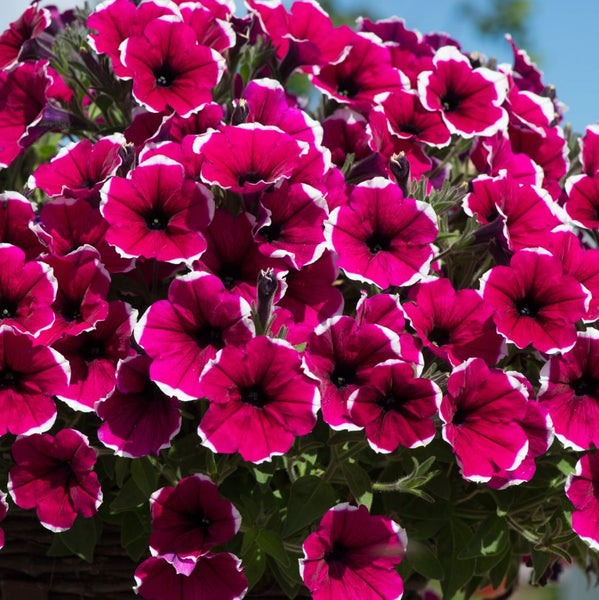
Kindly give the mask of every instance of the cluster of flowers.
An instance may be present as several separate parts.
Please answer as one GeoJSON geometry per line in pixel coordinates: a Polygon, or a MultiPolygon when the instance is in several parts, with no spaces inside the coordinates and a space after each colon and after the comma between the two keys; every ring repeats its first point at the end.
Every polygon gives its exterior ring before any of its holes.
{"type": "MultiPolygon", "coordinates": [[[[0,434],[10,441],[12,461],[6,486],[16,506],[36,510],[41,524],[55,532],[70,529],[78,516],[93,517],[102,502],[102,485],[94,469],[98,452],[134,459],[150,455],[164,458],[189,419],[206,454],[238,455],[250,466],[276,461],[321,425],[368,444],[355,448],[379,457],[430,445],[439,431],[454,453],[463,485],[484,483],[492,491],[531,481],[555,438],[577,461],[559,483],[573,505],[572,528],[592,549],[599,550],[599,331],[591,326],[599,317],[599,126],[588,127],[577,152],[560,127],[563,108],[526,54],[512,42],[514,65],[486,63],[445,34],[420,35],[395,18],[338,28],[312,0],[298,0],[287,11],[281,3],[247,0],[247,17],[236,17],[226,1],[106,0],[86,18],[33,5],[0,37],[0,160],[5,182],[23,182],[0,194],[0,434]],[[290,91],[298,73],[322,95],[321,107],[310,116],[303,99],[290,91]],[[34,152],[57,131],[57,150],[44,159],[34,152]]],[[[146,599],[209,597],[215,600],[240,599],[249,589],[240,559],[224,548],[240,530],[242,516],[207,475],[180,472],[173,483],[151,494],[150,553],[136,571],[136,592],[146,599]]],[[[404,585],[396,569],[407,546],[405,526],[360,505],[350,483],[351,504],[344,489],[305,540],[298,573],[314,598],[399,599],[404,585]]],[[[311,474],[324,474],[328,465],[316,462],[311,474]]],[[[8,507],[2,494],[0,518],[8,507]]]]}

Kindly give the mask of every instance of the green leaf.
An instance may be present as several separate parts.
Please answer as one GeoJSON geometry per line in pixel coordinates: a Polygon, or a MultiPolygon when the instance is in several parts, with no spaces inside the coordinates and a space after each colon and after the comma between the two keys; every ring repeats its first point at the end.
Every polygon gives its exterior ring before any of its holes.
{"type": "Polygon", "coordinates": [[[114,466],[115,477],[115,481],[118,487],[122,487],[126,477],[129,473],[131,460],[127,458],[120,457],[116,457],[115,468],[114,466]]]}
{"type": "Polygon", "coordinates": [[[532,579],[533,583],[537,583],[539,579],[543,576],[552,560],[553,556],[551,553],[533,549],[531,555],[533,566],[533,572],[532,579]]]}
{"type": "Polygon", "coordinates": [[[256,537],[256,543],[263,549],[265,553],[277,560],[283,567],[288,567],[290,563],[289,557],[285,549],[280,535],[275,531],[268,529],[264,529],[259,531],[258,535],[256,537]]]}
{"type": "Polygon", "coordinates": [[[110,509],[112,513],[126,512],[137,508],[143,505],[148,500],[148,496],[141,491],[133,479],[129,478],[110,505],[110,509]]]}
{"type": "Polygon", "coordinates": [[[56,534],[56,537],[60,538],[60,542],[75,555],[89,563],[93,563],[94,551],[101,529],[101,524],[96,522],[95,518],[85,518],[78,516],[73,525],[69,530],[56,534]]]}
{"type": "Polygon", "coordinates": [[[482,522],[472,537],[464,550],[459,554],[459,558],[464,559],[501,555],[505,550],[509,542],[509,532],[507,524],[505,520],[493,514],[482,522]]]}
{"type": "Polygon", "coordinates": [[[448,525],[442,529],[438,537],[439,543],[438,552],[438,556],[445,573],[445,577],[441,582],[443,593],[443,598],[450,599],[467,583],[474,574],[475,560],[461,560],[457,557],[466,547],[472,537],[472,533],[470,529],[463,520],[456,519],[452,519],[448,525]]]}
{"type": "Polygon", "coordinates": [[[259,582],[265,572],[266,562],[266,556],[264,552],[261,548],[254,544],[251,548],[251,551],[247,552],[242,558],[243,571],[248,580],[249,589],[251,589],[255,584],[259,582]]]}
{"type": "Polygon", "coordinates": [[[133,459],[131,466],[131,476],[138,488],[148,497],[156,490],[159,476],[158,470],[153,466],[147,457],[141,457],[143,458],[133,459]]]}
{"type": "Polygon", "coordinates": [[[345,460],[341,465],[342,472],[350,490],[356,500],[360,504],[365,504],[370,511],[372,501],[372,484],[369,475],[361,466],[356,463],[351,463],[345,460]]]}
{"type": "Polygon", "coordinates": [[[336,495],[334,489],[327,483],[315,476],[305,476],[296,480],[291,487],[286,519],[283,530],[283,539],[287,538],[315,521],[320,519],[329,508],[336,503],[336,495]]]}
{"type": "Polygon", "coordinates": [[[495,589],[497,589],[504,579],[506,573],[509,570],[512,563],[517,560],[519,565],[520,560],[520,556],[514,556],[511,551],[508,551],[493,568],[489,571],[489,575],[491,586],[495,589]]]}
{"type": "Polygon", "coordinates": [[[441,580],[445,577],[443,567],[436,555],[429,545],[414,539],[410,539],[408,544],[406,556],[405,558],[416,571],[427,578],[441,580]]]}
{"type": "Polygon", "coordinates": [[[299,577],[299,572],[297,568],[297,561],[295,561],[294,566],[291,568],[282,569],[280,565],[276,561],[268,560],[268,568],[277,581],[282,590],[288,598],[292,599],[296,597],[302,586],[299,577]]]}
{"type": "Polygon", "coordinates": [[[133,561],[139,561],[143,555],[147,552],[150,532],[150,518],[147,512],[142,513],[138,511],[124,514],[121,523],[121,544],[133,561]]]}

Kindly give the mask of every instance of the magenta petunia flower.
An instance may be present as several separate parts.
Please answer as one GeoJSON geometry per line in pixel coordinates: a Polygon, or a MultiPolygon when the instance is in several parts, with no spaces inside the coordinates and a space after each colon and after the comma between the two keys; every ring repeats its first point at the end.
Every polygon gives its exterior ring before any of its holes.
{"type": "MultiPolygon", "coordinates": [[[[215,212],[211,225],[206,230],[207,250],[194,265],[195,270],[205,271],[215,275],[221,280],[226,289],[236,293],[250,303],[256,301],[256,287],[257,279],[261,271],[269,268],[273,268],[279,280],[288,268],[282,260],[267,257],[260,253],[259,246],[255,241],[251,233],[255,220],[248,212],[242,212],[235,216],[226,210],[219,208],[215,212]]],[[[275,301],[279,298],[282,293],[276,292],[275,301]]],[[[279,290],[283,287],[279,284],[279,290]]]]}
{"type": "Polygon", "coordinates": [[[95,145],[86,139],[72,143],[62,148],[50,162],[40,165],[29,178],[28,185],[31,189],[40,188],[49,196],[85,197],[91,200],[97,196],[101,185],[110,177],[114,175],[122,162],[119,152],[123,148],[124,140],[122,135],[116,134],[100,139],[95,145]]]}
{"type": "Polygon", "coordinates": [[[52,396],[63,392],[69,383],[70,369],[67,360],[57,352],[44,346],[34,346],[32,340],[24,334],[19,334],[6,325],[1,325],[0,333],[0,436],[8,432],[15,434],[27,434],[46,431],[53,425],[57,412],[52,396]]]}
{"type": "Polygon", "coordinates": [[[520,381],[498,369],[489,369],[481,358],[473,358],[467,360],[452,371],[447,384],[447,395],[443,397],[439,407],[439,413],[443,423],[442,438],[452,446],[464,478],[471,481],[484,482],[504,471],[512,471],[521,465],[528,452],[529,446],[528,437],[522,425],[527,413],[527,390],[520,381]]]}
{"type": "Polygon", "coordinates": [[[320,405],[320,396],[315,381],[305,374],[299,353],[287,343],[281,340],[259,336],[249,341],[243,349],[227,346],[217,354],[216,358],[209,362],[200,377],[201,396],[209,399],[211,405],[200,421],[198,433],[202,439],[202,444],[219,453],[232,453],[238,451],[246,461],[259,463],[288,451],[295,437],[309,433],[316,424],[316,414],[320,405]],[[248,431],[254,432],[251,436],[246,435],[248,431]]]}
{"type": "Polygon", "coordinates": [[[184,23],[193,29],[196,35],[197,44],[209,47],[221,54],[236,44],[236,37],[234,29],[230,22],[221,18],[217,18],[211,9],[201,5],[201,3],[182,2],[179,7],[184,23]]]}
{"type": "Polygon", "coordinates": [[[589,449],[594,445],[599,448],[599,351],[599,331],[590,327],[587,331],[577,333],[576,342],[573,348],[567,352],[551,357],[541,370],[540,379],[539,401],[548,411],[554,426],[556,436],[564,446],[580,451],[589,449]]]}
{"type": "MultiPolygon", "coordinates": [[[[0,491],[0,522],[5,519],[9,507],[6,501],[7,495],[3,492],[0,491]]],[[[0,549],[4,548],[5,538],[4,530],[0,527],[0,549]]]]}
{"type": "Polygon", "coordinates": [[[439,278],[431,281],[420,283],[416,289],[413,303],[405,302],[403,308],[422,343],[435,354],[455,366],[472,357],[482,358],[489,366],[496,364],[505,351],[505,344],[503,338],[497,334],[493,320],[493,309],[475,290],[465,289],[455,291],[447,278],[439,278]]]}
{"type": "Polygon", "coordinates": [[[39,216],[39,221],[32,226],[52,254],[59,256],[64,256],[86,245],[94,247],[98,251],[101,261],[109,272],[116,273],[127,271],[133,268],[133,259],[124,258],[119,255],[114,247],[107,243],[105,233],[108,228],[108,224],[97,207],[93,207],[85,198],[56,198],[43,204],[39,216]]]}
{"type": "Polygon", "coordinates": [[[507,88],[507,79],[505,75],[483,67],[473,69],[467,57],[453,46],[444,46],[437,51],[433,60],[434,70],[421,73],[418,77],[418,89],[421,101],[425,108],[432,111],[440,111],[443,119],[450,132],[469,139],[475,135],[490,136],[500,130],[505,130],[508,122],[508,114],[501,106],[506,98],[507,88]]]}
{"type": "Polygon", "coordinates": [[[165,2],[149,0],[137,6],[129,0],[106,0],[97,6],[92,14],[88,18],[87,23],[88,29],[97,31],[97,33],[90,33],[88,40],[91,47],[99,54],[106,54],[110,57],[115,74],[120,77],[130,78],[131,74],[130,70],[121,63],[119,46],[129,37],[142,35],[146,25],[157,18],[164,16],[180,16],[177,7],[171,2],[165,2]]]}
{"type": "Polygon", "coordinates": [[[40,7],[36,2],[29,6],[21,15],[18,19],[10,24],[9,28],[0,35],[0,69],[7,70],[14,66],[20,59],[21,52],[30,40],[34,40],[51,25],[51,15],[48,9],[40,7]]]}
{"type": "Polygon", "coordinates": [[[17,505],[25,509],[36,508],[38,518],[43,526],[55,532],[66,530],[70,528],[78,515],[88,518],[95,515],[102,501],[102,492],[98,477],[92,470],[96,460],[96,453],[89,445],[87,437],[74,429],[63,429],[54,436],[47,434],[37,434],[19,437],[13,444],[11,449],[14,463],[9,472],[8,489],[12,498],[17,505]]]}
{"type": "Polygon", "coordinates": [[[595,451],[581,457],[577,463],[573,474],[569,475],[565,487],[566,495],[575,507],[572,516],[572,528],[593,550],[599,550],[599,454],[595,451]]]}
{"type": "Polygon", "coordinates": [[[379,515],[370,515],[368,509],[362,505],[358,507],[343,502],[329,510],[321,520],[317,529],[307,537],[303,545],[304,557],[299,560],[301,577],[315,600],[399,600],[403,592],[403,581],[395,569],[405,552],[407,543],[406,533],[396,522],[379,515]]]}
{"type": "Polygon", "coordinates": [[[248,583],[240,565],[241,561],[234,555],[229,553],[205,554],[196,563],[191,562],[188,573],[178,573],[174,567],[162,557],[150,557],[138,566],[135,572],[136,585],[133,590],[146,600],[161,600],[175,596],[182,599],[213,600],[240,600],[244,597],[248,587],[248,583]]]}
{"type": "Polygon", "coordinates": [[[504,172],[499,177],[491,178],[483,175],[472,181],[473,191],[464,198],[463,205],[464,211],[470,216],[476,214],[478,222],[487,225],[497,220],[501,225],[497,232],[502,234],[503,240],[510,250],[515,251],[525,248],[543,246],[543,241],[550,231],[561,224],[553,201],[545,190],[529,185],[521,185],[504,172]]]}
{"type": "Polygon", "coordinates": [[[247,123],[256,122],[264,125],[277,127],[298,140],[313,144],[318,144],[322,142],[322,127],[319,122],[313,119],[299,108],[290,106],[285,89],[277,80],[265,78],[250,81],[245,89],[242,97],[247,107],[247,123]]]}
{"type": "Polygon", "coordinates": [[[158,455],[161,449],[170,447],[171,440],[179,432],[181,425],[181,416],[179,412],[179,401],[164,394],[149,377],[151,359],[146,356],[138,355],[121,360],[117,367],[115,389],[105,400],[96,403],[95,410],[104,423],[98,428],[98,439],[106,446],[114,450],[116,455],[134,458],[151,454],[158,455]]]}
{"type": "Polygon", "coordinates": [[[506,39],[512,48],[514,59],[513,67],[514,75],[514,80],[519,89],[526,90],[530,90],[537,94],[541,94],[546,87],[542,81],[542,73],[532,61],[530,57],[526,51],[519,48],[513,40],[510,34],[506,34],[506,39]]]}
{"type": "Polygon", "coordinates": [[[319,380],[322,399],[323,420],[334,429],[358,429],[359,427],[351,420],[347,405],[348,398],[358,387],[368,383],[372,369],[376,365],[389,360],[405,359],[404,350],[397,335],[386,328],[375,325],[365,324],[359,327],[354,319],[348,316],[339,316],[324,322],[309,337],[305,353],[306,364],[311,373],[319,380]]]}
{"type": "Polygon", "coordinates": [[[390,132],[403,139],[412,140],[434,147],[443,147],[449,145],[451,138],[451,134],[444,122],[439,112],[426,110],[423,106],[416,92],[409,90],[402,90],[392,94],[387,94],[376,99],[381,103],[384,113],[388,120],[390,132]]]}
{"type": "Polygon", "coordinates": [[[353,110],[343,108],[337,110],[322,122],[323,132],[323,145],[330,150],[332,162],[342,169],[348,154],[353,154],[355,162],[359,164],[363,160],[371,160],[371,150],[369,144],[373,138],[367,121],[364,116],[353,110]]]}
{"type": "Polygon", "coordinates": [[[196,43],[196,34],[194,29],[172,17],[165,16],[152,21],[143,29],[143,35],[133,36],[127,39],[120,48],[122,62],[130,72],[133,80],[133,97],[151,112],[162,112],[169,109],[186,118],[212,100],[211,89],[217,85],[224,71],[225,65],[224,58],[213,49],[196,43]]]}
{"type": "Polygon", "coordinates": [[[324,222],[328,215],[328,209],[322,194],[316,189],[304,184],[283,185],[261,196],[254,236],[259,245],[260,252],[266,256],[283,259],[291,267],[299,270],[305,265],[315,262],[322,254],[326,247],[323,231],[324,222]]]}
{"type": "Polygon", "coordinates": [[[9,326],[18,332],[25,333],[29,336],[35,338],[39,336],[41,332],[50,328],[56,318],[52,306],[57,294],[57,281],[50,266],[42,262],[33,261],[27,262],[24,251],[15,246],[0,243],[0,324],[9,326]]]}
{"type": "Polygon", "coordinates": [[[206,242],[201,232],[211,221],[214,210],[212,195],[204,186],[186,178],[183,167],[172,160],[162,157],[153,157],[131,171],[127,178],[114,177],[105,184],[101,191],[102,199],[100,209],[109,226],[106,232],[106,240],[117,248],[122,255],[129,258],[144,257],[172,263],[186,262],[190,263],[198,258],[206,249],[206,242]]]}
{"type": "Polygon", "coordinates": [[[579,157],[583,173],[592,176],[599,170],[599,124],[594,124],[586,127],[584,136],[579,139],[580,150],[579,157]]]}
{"type": "Polygon", "coordinates": [[[19,193],[9,191],[0,193],[0,243],[7,243],[21,248],[25,253],[27,260],[32,260],[36,258],[44,251],[44,247],[33,229],[35,216],[33,203],[19,193]]]}
{"type": "Polygon", "coordinates": [[[370,373],[368,383],[352,393],[348,400],[348,409],[352,421],[365,429],[365,433],[370,447],[377,452],[390,453],[400,446],[411,448],[427,445],[435,436],[436,428],[432,418],[437,412],[437,407],[441,400],[441,391],[435,383],[427,379],[415,378],[413,365],[409,363],[389,361],[383,365],[375,366],[370,373]]]}
{"type": "Polygon", "coordinates": [[[226,290],[220,279],[207,273],[195,272],[174,279],[169,288],[168,299],[154,302],[140,320],[135,330],[135,338],[153,360],[150,370],[151,377],[166,394],[175,396],[182,400],[191,400],[201,397],[200,374],[207,363],[226,345],[244,346],[255,335],[250,306],[243,298],[226,290]]]}
{"type": "Polygon", "coordinates": [[[163,556],[171,562],[168,555],[176,554],[181,560],[190,558],[195,561],[215,546],[228,542],[235,536],[241,524],[241,517],[234,505],[219,494],[218,488],[206,475],[196,474],[180,480],[176,487],[164,487],[152,494],[150,501],[152,528],[149,544],[153,555],[163,556]]]}
{"type": "Polygon", "coordinates": [[[427,275],[434,252],[432,245],[437,235],[436,216],[429,204],[409,198],[405,198],[397,185],[382,178],[376,178],[355,187],[350,196],[349,205],[339,207],[332,212],[329,221],[325,226],[325,237],[339,255],[339,265],[351,279],[377,285],[384,289],[390,286],[406,286],[411,285],[427,275]]]}
{"type": "Polygon", "coordinates": [[[379,38],[367,33],[353,33],[347,43],[347,47],[340,60],[321,67],[316,67],[311,78],[312,83],[325,94],[340,103],[345,104],[359,111],[363,111],[376,103],[375,97],[383,92],[397,92],[406,86],[405,76],[391,64],[391,56],[388,48],[382,44],[379,38]]]}
{"type": "Polygon", "coordinates": [[[565,203],[564,208],[574,223],[578,226],[591,229],[595,229],[599,228],[599,178],[582,174],[568,179],[566,183],[566,190],[568,197],[565,203]]]}
{"type": "Polygon", "coordinates": [[[223,119],[223,109],[219,104],[213,103],[208,103],[203,108],[186,118],[173,114],[165,119],[153,140],[157,141],[165,139],[173,141],[181,144],[187,135],[200,135],[207,132],[210,129],[215,129],[219,127],[223,119]]]}
{"type": "Polygon", "coordinates": [[[93,329],[97,322],[106,318],[108,311],[108,304],[107,300],[110,284],[110,277],[100,262],[98,252],[87,245],[63,257],[54,255],[50,255],[44,258],[44,262],[51,266],[58,285],[56,299],[52,305],[56,317],[51,327],[41,333],[37,343],[51,345],[54,341],[66,336],[72,336],[93,329]]]}
{"type": "Polygon", "coordinates": [[[202,156],[204,160],[201,171],[202,180],[209,185],[213,185],[239,193],[251,193],[261,191],[273,184],[277,184],[290,177],[300,166],[302,159],[307,150],[307,144],[299,142],[290,135],[273,126],[265,126],[258,123],[250,123],[237,126],[223,126],[218,130],[195,139],[193,150],[202,156]]]}
{"type": "Polygon", "coordinates": [[[130,339],[137,312],[124,302],[116,300],[109,303],[108,314],[105,320],[97,322],[93,330],[81,333],[76,336],[64,338],[54,343],[54,347],[66,357],[71,367],[70,386],[56,395],[75,410],[86,412],[92,411],[96,402],[106,398],[115,387],[116,367],[119,360],[135,354],[131,346],[130,339]]]}
{"type": "Polygon", "coordinates": [[[560,261],[541,248],[520,250],[514,254],[509,266],[496,266],[481,277],[481,296],[495,309],[494,318],[498,333],[521,349],[530,344],[539,351],[549,353],[563,352],[571,349],[576,340],[576,331],[575,324],[587,311],[590,300],[590,293],[573,277],[564,273],[560,261]]]}

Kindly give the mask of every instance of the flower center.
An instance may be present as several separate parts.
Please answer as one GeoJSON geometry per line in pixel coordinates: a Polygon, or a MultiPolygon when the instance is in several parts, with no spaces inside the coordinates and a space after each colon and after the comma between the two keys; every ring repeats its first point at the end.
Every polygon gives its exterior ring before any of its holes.
{"type": "Polygon", "coordinates": [[[213,522],[209,519],[200,507],[197,511],[189,515],[189,521],[192,528],[200,529],[206,532],[213,522]]]}
{"type": "Polygon", "coordinates": [[[340,389],[352,384],[355,382],[355,368],[349,365],[341,363],[336,365],[332,374],[331,375],[331,381],[336,387],[340,389]]]}
{"type": "Polygon", "coordinates": [[[273,224],[263,227],[259,230],[259,234],[263,236],[270,243],[279,239],[281,234],[281,224],[273,224]]]}
{"type": "Polygon", "coordinates": [[[452,424],[455,425],[462,425],[467,419],[469,414],[467,409],[461,408],[457,408],[452,419],[452,424]]]}
{"type": "Polygon", "coordinates": [[[375,231],[367,238],[365,242],[369,249],[372,254],[376,254],[381,251],[388,251],[390,248],[390,238],[380,233],[375,231]]]}
{"type": "Polygon", "coordinates": [[[522,299],[516,302],[516,310],[520,316],[524,317],[528,317],[535,318],[538,314],[542,307],[537,301],[527,296],[522,299]]]}
{"type": "Polygon", "coordinates": [[[19,374],[13,371],[9,368],[6,368],[0,371],[0,389],[13,389],[17,386],[19,379],[19,374]]]}
{"type": "Polygon", "coordinates": [[[245,183],[256,184],[264,180],[264,177],[259,173],[255,171],[249,171],[249,172],[242,174],[238,176],[238,184],[241,188],[245,183]]]}
{"type": "Polygon", "coordinates": [[[224,344],[222,336],[222,329],[211,325],[207,322],[195,332],[194,338],[199,347],[204,348],[208,346],[212,346],[219,349],[224,347],[224,344]]]}
{"type": "Polygon", "coordinates": [[[269,401],[269,399],[260,385],[256,385],[241,389],[240,393],[242,402],[249,404],[257,408],[263,408],[269,401]]]}
{"type": "Polygon", "coordinates": [[[461,97],[452,90],[448,90],[445,95],[441,98],[441,102],[444,112],[453,112],[457,110],[461,102],[461,97]]]}
{"type": "Polygon", "coordinates": [[[353,98],[359,93],[360,89],[359,85],[356,82],[353,77],[347,77],[341,78],[338,82],[338,93],[348,98],[353,98]]]}
{"type": "Polygon", "coordinates": [[[177,75],[173,70],[167,62],[158,68],[154,73],[157,87],[169,87],[173,84],[176,79],[177,75]]]}
{"type": "Polygon", "coordinates": [[[417,126],[412,123],[408,123],[401,126],[400,129],[403,133],[405,133],[413,135],[418,135],[422,132],[421,131],[417,126]]]}
{"type": "Polygon", "coordinates": [[[242,280],[242,274],[240,266],[237,264],[226,263],[222,264],[218,275],[226,289],[230,290],[234,287],[237,282],[242,280]]]}
{"type": "Polygon", "coordinates": [[[81,319],[82,316],[80,311],[81,307],[79,302],[69,298],[65,298],[62,303],[60,313],[63,318],[66,322],[70,322],[81,319]]]}
{"type": "Polygon", "coordinates": [[[145,219],[148,229],[153,230],[165,230],[167,227],[169,219],[162,211],[154,210],[146,216],[145,219]]]}
{"type": "Polygon", "coordinates": [[[448,344],[450,341],[450,333],[446,328],[440,327],[435,326],[428,336],[428,340],[432,343],[438,346],[442,346],[448,344]]]}
{"type": "Polygon", "coordinates": [[[591,376],[587,375],[583,375],[583,376],[576,380],[570,383],[570,387],[574,390],[575,396],[595,396],[599,390],[599,380],[591,376]]]}
{"type": "Polygon", "coordinates": [[[0,304],[0,319],[8,319],[13,318],[16,314],[18,309],[18,305],[14,302],[4,299],[0,304]]]}
{"type": "Polygon", "coordinates": [[[82,345],[79,350],[79,355],[87,362],[91,362],[105,355],[105,347],[103,341],[91,338],[88,338],[82,345]]]}
{"type": "Polygon", "coordinates": [[[406,399],[396,395],[392,393],[389,393],[384,396],[378,399],[377,403],[385,413],[394,410],[399,411],[406,401],[406,399]]]}
{"type": "Polygon", "coordinates": [[[324,560],[329,564],[334,563],[343,562],[347,556],[349,550],[344,545],[338,542],[334,542],[331,550],[324,554],[324,560]]]}

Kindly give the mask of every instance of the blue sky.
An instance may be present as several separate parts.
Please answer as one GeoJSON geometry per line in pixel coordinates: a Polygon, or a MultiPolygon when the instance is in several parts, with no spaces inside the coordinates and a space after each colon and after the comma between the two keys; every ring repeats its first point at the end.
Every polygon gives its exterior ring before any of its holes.
{"type": "MultiPolygon", "coordinates": [[[[565,120],[571,122],[576,131],[583,132],[586,125],[599,121],[599,2],[595,0],[571,0],[565,4],[562,0],[533,0],[534,8],[530,24],[530,38],[534,46],[534,50],[540,57],[545,83],[555,84],[559,99],[570,107],[565,120]]],[[[511,61],[511,53],[508,45],[502,39],[492,40],[478,36],[471,26],[461,18],[457,7],[459,2],[455,0],[413,0],[409,2],[398,0],[374,3],[367,0],[333,0],[339,8],[359,11],[361,7],[368,6],[373,15],[380,18],[396,15],[405,19],[408,26],[424,32],[443,30],[457,38],[466,51],[477,50],[489,56],[497,56],[500,62],[511,61]]],[[[28,4],[28,0],[0,0],[0,30],[4,29],[28,4]]],[[[76,0],[54,0],[55,4],[65,8],[75,5],[76,0]]],[[[479,0],[480,7],[486,3],[479,0]]]]}

